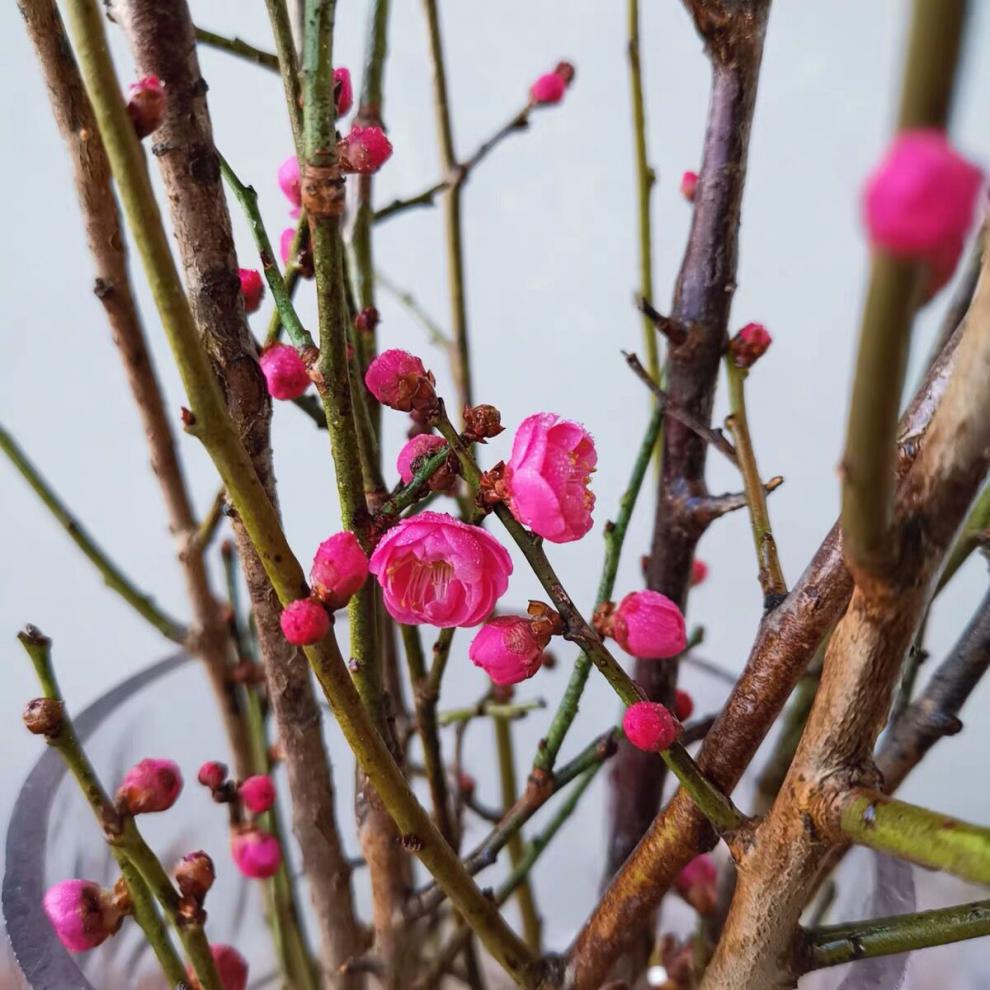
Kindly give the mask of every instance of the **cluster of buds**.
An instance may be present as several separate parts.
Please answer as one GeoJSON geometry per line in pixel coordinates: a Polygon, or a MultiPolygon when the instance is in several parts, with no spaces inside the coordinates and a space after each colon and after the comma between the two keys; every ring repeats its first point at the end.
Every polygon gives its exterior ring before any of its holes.
{"type": "Polygon", "coordinates": [[[729,342],[729,353],[734,365],[739,368],[748,369],[767,351],[773,340],[763,324],[752,322],[743,326],[729,342]]]}
{"type": "Polygon", "coordinates": [[[120,813],[130,815],[163,812],[172,807],[182,790],[183,780],[180,769],[173,760],[148,758],[139,762],[127,772],[116,794],[116,807],[120,813]]]}
{"type": "Polygon", "coordinates": [[[478,632],[469,647],[469,657],[475,665],[483,669],[495,685],[504,686],[515,684],[534,676],[543,665],[544,650],[552,637],[563,632],[563,623],[558,613],[542,602],[530,601],[526,616],[499,616],[489,620],[478,632]]]}
{"type": "Polygon", "coordinates": [[[139,140],[143,140],[157,129],[161,124],[165,115],[167,99],[162,81],[156,75],[147,75],[130,86],[130,97],[126,108],[139,140]]]}
{"type": "Polygon", "coordinates": [[[121,879],[112,890],[103,888],[95,882],[79,879],[69,879],[56,884],[47,890],[43,899],[43,909],[61,943],[68,951],[76,953],[95,948],[118,931],[124,918],[131,913],[131,904],[126,886],[121,879]]]}
{"type": "Polygon", "coordinates": [[[552,72],[539,76],[530,87],[530,103],[535,106],[558,104],[562,99],[567,89],[573,81],[575,74],[574,66],[570,62],[562,61],[556,66],[552,72]]]}
{"type": "Polygon", "coordinates": [[[624,651],[640,659],[666,659],[680,654],[686,647],[686,625],[682,612],[672,600],[656,591],[644,590],[627,594],[617,606],[610,602],[602,603],[595,611],[594,626],[603,637],[612,637],[624,651]]]}
{"type": "Polygon", "coordinates": [[[376,307],[370,306],[360,311],[354,318],[355,329],[360,333],[373,334],[377,328],[381,320],[380,313],[376,307]]]}

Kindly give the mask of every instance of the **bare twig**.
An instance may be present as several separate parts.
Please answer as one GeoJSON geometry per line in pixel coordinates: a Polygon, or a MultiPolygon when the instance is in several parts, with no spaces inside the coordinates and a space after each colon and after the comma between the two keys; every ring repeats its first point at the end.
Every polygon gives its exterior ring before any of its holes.
{"type": "Polygon", "coordinates": [[[227,53],[278,73],[279,68],[278,57],[273,53],[262,50],[236,37],[227,37],[196,26],[195,33],[196,40],[201,44],[227,53]]]}

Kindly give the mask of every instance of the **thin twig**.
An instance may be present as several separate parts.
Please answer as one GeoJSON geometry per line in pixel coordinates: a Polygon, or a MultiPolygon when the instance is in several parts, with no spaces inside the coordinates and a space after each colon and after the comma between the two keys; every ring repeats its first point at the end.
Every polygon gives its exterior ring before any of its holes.
{"type": "Polygon", "coordinates": [[[375,273],[375,277],[382,287],[407,309],[413,316],[426,330],[432,343],[443,350],[453,353],[454,342],[439,326],[435,321],[418,302],[413,294],[407,290],[402,289],[379,269],[375,273]]]}
{"type": "Polygon", "coordinates": [[[279,72],[279,64],[277,55],[258,48],[237,37],[227,37],[196,26],[195,33],[197,42],[204,45],[227,53],[273,71],[279,72]]]}
{"type": "Polygon", "coordinates": [[[437,720],[439,726],[444,727],[473,719],[486,717],[496,720],[517,720],[526,717],[529,713],[546,707],[546,703],[542,698],[521,702],[499,703],[487,697],[475,706],[453,709],[438,713],[437,720]]]}

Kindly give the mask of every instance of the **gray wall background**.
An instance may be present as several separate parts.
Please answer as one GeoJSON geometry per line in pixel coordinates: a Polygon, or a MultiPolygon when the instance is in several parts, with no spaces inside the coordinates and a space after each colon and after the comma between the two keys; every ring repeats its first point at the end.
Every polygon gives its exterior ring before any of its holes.
{"type": "MultiPolygon", "coordinates": [[[[602,525],[616,506],[646,414],[647,400],[621,359],[619,348],[641,349],[639,323],[630,302],[637,271],[624,5],[593,0],[461,2],[443,5],[457,149],[465,155],[521,106],[531,80],[566,56],[577,65],[577,79],[561,106],[536,115],[529,131],[511,138],[470,179],[465,198],[468,299],[478,399],[499,405],[510,431],[487,449],[491,461],[507,455],[514,426],[531,411],[548,409],[583,421],[597,438],[596,528],[580,543],[551,548],[552,559],[579,602],[591,603],[600,565],[602,525]]],[[[795,580],[838,510],[836,475],[867,255],[858,220],[857,188],[887,141],[893,115],[908,6],[904,0],[805,2],[778,0],[771,15],[743,215],[739,285],[731,322],[764,321],[775,343],[750,379],[751,418],[762,472],[786,477],[770,508],[787,577],[795,580]]],[[[3,168],[6,182],[0,416],[115,559],[172,610],[185,615],[180,581],[144,444],[92,284],[67,164],[14,4],[0,8],[0,37],[9,83],[0,90],[3,168]]],[[[1,822],[40,747],[20,728],[19,710],[36,689],[13,635],[28,620],[53,636],[62,688],[77,708],[169,647],[105,587],[5,461],[0,464],[0,658],[1,822]]],[[[660,177],[654,200],[656,297],[662,309],[668,300],[690,220],[677,189],[682,170],[698,166],[708,93],[708,62],[679,3],[644,3],[643,34],[651,158],[660,177]]],[[[287,217],[274,172],[291,147],[277,78],[218,52],[201,52],[218,143],[243,178],[256,184],[270,232],[277,236],[287,217]]],[[[375,184],[379,203],[421,190],[439,174],[427,46],[420,4],[397,0],[391,25],[385,112],[396,153],[375,184]]],[[[689,620],[707,627],[703,655],[738,671],[758,621],[760,598],[747,520],[742,512],[717,523],[701,541],[711,578],[692,595],[689,620]]],[[[304,560],[339,523],[327,441],[290,407],[276,409],[274,437],[283,511],[291,544],[304,560]]],[[[562,947],[593,899],[599,875],[605,790],[595,787],[581,816],[540,866],[550,942],[562,947]]],[[[964,711],[968,731],[939,747],[903,793],[971,820],[990,821],[990,793],[985,786],[987,686],[964,711]]],[[[380,267],[446,325],[445,264],[439,211],[423,210],[380,227],[375,240],[380,267]]],[[[953,128],[961,148],[981,162],[990,163],[989,86],[990,4],[975,4],[953,128]]],[[[214,734],[187,711],[201,689],[190,675],[181,701],[157,707],[140,729],[179,748],[191,775],[214,734]]],[[[945,652],[985,588],[984,566],[972,560],[936,607],[929,640],[935,659],[945,652]]],[[[200,0],[192,5],[201,25],[271,47],[262,4],[200,0]]],[[[407,347],[430,358],[442,388],[450,377],[419,326],[388,296],[382,295],[382,345],[407,347]]],[[[135,278],[161,378],[176,415],[183,396],[137,264],[135,278]]],[[[366,3],[341,4],[336,53],[359,80],[366,3]]],[[[617,716],[614,698],[593,679],[569,744],[576,748],[617,716]]],[[[630,531],[618,585],[621,594],[639,585],[638,560],[649,540],[652,496],[648,491],[630,531]]],[[[459,633],[448,679],[452,702],[476,698],[484,680],[465,658],[469,635],[459,633]]],[[[205,509],[215,488],[212,470],[194,439],[179,440],[197,503],[205,509]]],[[[520,687],[519,697],[560,697],[570,664],[570,650],[560,649],[560,668],[520,687]]],[[[472,734],[472,760],[486,798],[495,798],[487,729],[472,734]]],[[[944,295],[919,320],[912,365],[914,380],[944,306],[944,295]]],[[[691,670],[684,677],[703,711],[718,705],[725,687],[691,670]]],[[[540,712],[518,728],[521,773],[548,717],[540,712]]],[[[519,561],[506,602],[522,604],[538,587],[519,561]]],[[[739,488],[732,470],[712,456],[709,477],[713,492],[739,488]]],[[[242,265],[254,267],[250,236],[234,210],[242,265]]],[[[404,416],[386,419],[390,464],[400,444],[404,416]]],[[[348,757],[332,735],[347,818],[348,757]]],[[[121,79],[134,79],[127,51],[111,26],[121,79]]],[[[303,319],[314,318],[311,287],[301,292],[303,319]]],[[[959,890],[940,885],[939,903],[959,899],[959,890]]],[[[253,324],[262,333],[268,303],[253,324]]]]}

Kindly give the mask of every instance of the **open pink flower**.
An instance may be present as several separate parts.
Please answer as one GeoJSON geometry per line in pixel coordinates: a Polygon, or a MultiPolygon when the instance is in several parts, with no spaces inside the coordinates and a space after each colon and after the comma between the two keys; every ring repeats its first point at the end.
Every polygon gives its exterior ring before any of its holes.
{"type": "Polygon", "coordinates": [[[275,789],[271,777],[265,774],[249,776],[240,784],[238,791],[241,799],[247,809],[253,814],[261,814],[271,809],[275,801],[275,789]]]}
{"type": "Polygon", "coordinates": [[[661,704],[647,701],[640,701],[627,708],[623,718],[623,730],[629,742],[640,750],[651,752],[657,752],[670,747],[677,738],[680,731],[679,725],[667,708],[661,704]]]}
{"type": "MultiPolygon", "coordinates": [[[[407,485],[412,481],[418,461],[432,456],[447,445],[442,437],[432,434],[420,434],[407,441],[399,453],[396,466],[401,480],[407,485]]],[[[450,493],[456,485],[456,475],[442,466],[429,477],[427,484],[431,490],[450,493]]]]}
{"type": "Polygon", "coordinates": [[[346,115],[350,110],[353,104],[353,91],[350,71],[343,66],[335,69],[333,74],[334,82],[335,111],[338,118],[346,115]]]}
{"type": "Polygon", "coordinates": [[[511,455],[505,469],[505,483],[510,497],[509,505],[516,518],[540,536],[552,542],[563,543],[580,539],[591,527],[595,499],[589,487],[590,476],[598,460],[591,435],[580,425],[551,413],[537,413],[526,418],[516,432],[511,455]]]}
{"type": "Polygon", "coordinates": [[[273,876],[280,866],[282,857],[279,843],[271,834],[254,826],[236,828],[231,834],[231,854],[236,866],[245,877],[262,879],[273,876]]]}
{"type": "Polygon", "coordinates": [[[446,514],[425,511],[401,522],[386,533],[371,557],[370,569],[383,588],[385,606],[395,620],[408,624],[426,623],[439,627],[468,627],[476,625],[488,616],[507,587],[512,564],[508,553],[496,539],[480,527],[465,524],[446,514]]]}
{"type": "Polygon", "coordinates": [[[285,160],[279,168],[277,175],[280,188],[289,201],[293,208],[290,212],[290,216],[298,217],[301,209],[301,176],[297,157],[293,155],[285,160]]]}
{"type": "Polygon", "coordinates": [[[649,590],[643,590],[625,595],[610,617],[609,633],[625,651],[638,658],[651,659],[664,659],[682,652],[686,645],[686,633],[684,617],[677,605],[663,594],[649,590]]]}
{"type": "Polygon", "coordinates": [[[269,394],[274,398],[280,400],[291,400],[299,397],[309,388],[310,378],[305,364],[294,347],[284,344],[274,344],[264,350],[260,358],[260,364],[266,383],[269,394]]]}
{"type": "Polygon", "coordinates": [[[475,636],[469,648],[469,657],[475,665],[485,670],[493,682],[498,685],[511,685],[532,677],[542,666],[544,643],[535,635],[532,622],[527,616],[500,616],[487,621],[475,636]]]}
{"type": "MultiPolygon", "coordinates": [[[[249,967],[243,956],[234,947],[224,944],[211,944],[210,949],[216,966],[217,972],[222,990],[245,990],[249,973],[249,967]]],[[[201,990],[201,986],[190,966],[188,973],[191,990],[201,990]]]]}
{"type": "Polygon", "coordinates": [[[363,585],[368,576],[368,559],[353,532],[343,531],[333,535],[321,543],[314,557],[310,575],[310,581],[315,595],[331,610],[342,609],[363,585]]]}
{"type": "Polygon", "coordinates": [[[172,807],[182,790],[183,780],[180,769],[174,761],[167,759],[146,758],[140,761],[127,772],[122,783],[117,792],[117,801],[128,814],[162,812],[172,807]]]}
{"type": "Polygon", "coordinates": [[[421,359],[401,349],[396,348],[384,351],[372,360],[365,374],[366,387],[379,402],[395,410],[409,412],[415,409],[424,411],[433,405],[435,398],[433,375],[427,371],[421,359]]]}
{"type": "Polygon", "coordinates": [[[983,177],[980,169],[964,158],[950,145],[944,133],[937,130],[906,131],[896,137],[881,162],[867,180],[863,198],[864,219],[872,243],[898,257],[915,258],[927,263],[933,271],[934,280],[944,283],[954,270],[973,219],[974,208],[983,177]]]}
{"type": "Polygon", "coordinates": [[[70,879],[54,885],[44,895],[43,908],[61,943],[71,952],[82,952],[96,947],[108,938],[118,928],[120,913],[113,908],[110,894],[94,882],[78,879],[70,879]]]}

